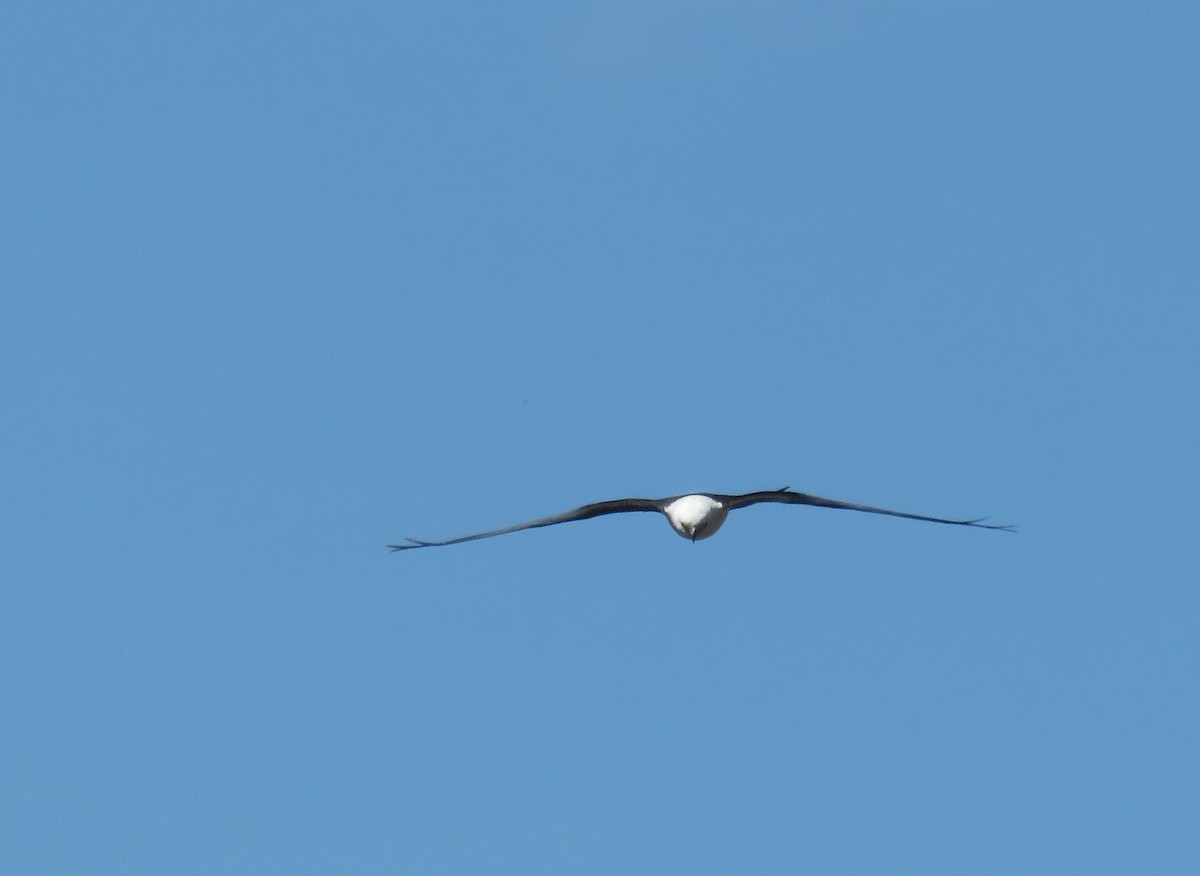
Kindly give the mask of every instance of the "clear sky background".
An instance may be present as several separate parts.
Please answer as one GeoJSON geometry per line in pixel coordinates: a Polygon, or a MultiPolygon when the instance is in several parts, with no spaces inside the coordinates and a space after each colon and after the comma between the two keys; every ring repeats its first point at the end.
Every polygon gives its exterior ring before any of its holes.
{"type": "Polygon", "coordinates": [[[0,16],[0,368],[0,870],[6,873],[1054,873],[1200,873],[1200,568],[1196,534],[1200,413],[1200,8],[1193,2],[400,2],[238,3],[7,4],[0,16]],[[762,506],[735,513],[715,539],[690,545],[655,515],[622,515],[447,548],[392,554],[384,546],[405,536],[449,538],[616,497],[787,486],[836,498],[1020,525],[1017,536],[812,508],[762,506]]]}

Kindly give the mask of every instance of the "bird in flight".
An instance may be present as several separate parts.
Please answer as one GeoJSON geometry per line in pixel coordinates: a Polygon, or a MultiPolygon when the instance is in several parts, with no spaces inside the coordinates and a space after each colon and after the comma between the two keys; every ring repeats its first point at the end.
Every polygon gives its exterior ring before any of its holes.
{"type": "Polygon", "coordinates": [[[820,497],[794,491],[787,487],[738,495],[710,493],[688,494],[658,499],[626,498],[589,504],[555,515],[510,526],[442,541],[430,541],[408,538],[407,543],[388,545],[394,551],[455,544],[611,514],[630,512],[658,512],[664,515],[674,530],[681,536],[694,542],[712,536],[721,527],[730,511],[760,503],[776,503],[853,510],[923,521],[1013,532],[1015,527],[983,523],[984,518],[960,520],[932,517],[820,497]]]}

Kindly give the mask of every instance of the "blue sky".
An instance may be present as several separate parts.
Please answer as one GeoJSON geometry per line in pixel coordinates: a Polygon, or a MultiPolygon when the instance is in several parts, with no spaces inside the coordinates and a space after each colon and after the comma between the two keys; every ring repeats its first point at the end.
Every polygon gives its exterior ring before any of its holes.
{"type": "Polygon", "coordinates": [[[376,3],[22,4],[3,11],[0,260],[0,535],[0,869],[13,873],[1195,873],[1200,865],[1198,569],[1195,527],[1200,241],[1200,16],[1194,3],[376,3]],[[1021,528],[1016,536],[811,508],[761,506],[736,513],[717,537],[692,546],[655,516],[622,515],[438,550],[391,554],[383,546],[404,536],[446,538],[614,498],[783,486],[938,516],[990,515],[1021,528]]]}

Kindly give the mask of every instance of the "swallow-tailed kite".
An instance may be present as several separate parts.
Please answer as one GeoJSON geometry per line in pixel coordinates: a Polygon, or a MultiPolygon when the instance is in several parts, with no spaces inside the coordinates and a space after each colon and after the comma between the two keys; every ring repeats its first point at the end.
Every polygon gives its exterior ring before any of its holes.
{"type": "Polygon", "coordinates": [[[408,543],[388,545],[394,551],[435,546],[444,546],[506,534],[523,530],[588,519],[609,514],[629,512],[658,512],[664,514],[674,530],[683,537],[695,541],[713,536],[721,526],[730,511],[760,503],[779,503],[853,510],[931,522],[1014,532],[1013,526],[987,524],[982,522],[986,518],[959,520],[925,516],[825,498],[793,491],[785,487],[780,489],[736,495],[709,493],[689,494],[658,499],[630,498],[593,503],[556,515],[493,530],[441,541],[406,539],[408,543]]]}

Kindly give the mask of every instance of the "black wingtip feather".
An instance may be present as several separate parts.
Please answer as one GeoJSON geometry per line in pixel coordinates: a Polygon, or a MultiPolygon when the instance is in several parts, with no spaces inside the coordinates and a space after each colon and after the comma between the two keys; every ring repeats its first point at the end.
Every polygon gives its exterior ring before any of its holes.
{"type": "Polygon", "coordinates": [[[1010,525],[990,524],[983,522],[991,518],[986,517],[963,521],[962,524],[979,528],[985,528],[997,531],[1016,533],[1016,525],[1010,525]]]}
{"type": "Polygon", "coordinates": [[[388,546],[393,552],[422,547],[433,546],[435,543],[409,538],[405,538],[410,544],[390,544],[388,546]]]}

